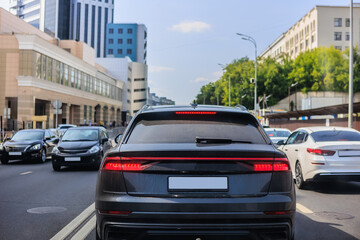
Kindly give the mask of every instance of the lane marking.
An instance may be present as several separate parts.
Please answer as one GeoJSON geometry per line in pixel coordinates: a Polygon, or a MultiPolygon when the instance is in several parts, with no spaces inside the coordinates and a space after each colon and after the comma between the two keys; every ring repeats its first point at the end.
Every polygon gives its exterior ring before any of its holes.
{"type": "Polygon", "coordinates": [[[91,232],[94,228],[95,230],[96,220],[96,215],[94,215],[77,233],[70,239],[73,240],[82,240],[86,238],[91,232]]]}
{"type": "Polygon", "coordinates": [[[21,175],[25,175],[33,173],[32,171],[29,171],[25,172],[19,174],[21,175]]]}
{"type": "Polygon", "coordinates": [[[296,203],[296,208],[303,213],[310,214],[311,214],[314,212],[311,210],[299,203],[296,203]]]}
{"type": "Polygon", "coordinates": [[[54,236],[49,240],[62,240],[64,239],[70,234],[81,224],[92,214],[95,212],[95,202],[92,204],[81,213],[68,224],[54,236]]]}

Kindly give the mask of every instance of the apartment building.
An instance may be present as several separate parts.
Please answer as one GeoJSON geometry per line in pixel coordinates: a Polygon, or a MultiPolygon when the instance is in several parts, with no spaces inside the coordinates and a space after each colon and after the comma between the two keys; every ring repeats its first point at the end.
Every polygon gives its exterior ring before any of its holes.
{"type": "Polygon", "coordinates": [[[45,119],[45,124],[36,121],[36,127],[55,127],[56,119],[55,109],[51,106],[57,100],[62,101],[62,107],[58,114],[58,123],[85,124],[96,122],[106,124],[114,121],[121,122],[121,112],[123,108],[122,95],[124,83],[110,75],[105,68],[95,63],[95,50],[85,43],[72,40],[60,40],[48,35],[5,10],[0,9],[0,113],[4,120],[5,128],[10,129],[28,128],[33,126],[34,119],[45,119]]]}
{"type": "MultiPolygon", "coordinates": [[[[278,58],[281,54],[286,54],[293,59],[297,57],[302,52],[323,46],[328,47],[333,46],[340,50],[344,50],[349,47],[350,39],[350,11],[349,6],[316,6],[303,17],[288,30],[282,34],[262,52],[259,56],[264,58],[269,57],[278,58]]],[[[359,45],[360,35],[360,4],[354,4],[354,46],[359,45]]]]}
{"type": "Polygon", "coordinates": [[[20,18],[36,27],[52,36],[62,39],[67,39],[85,42],[95,49],[96,57],[105,57],[105,50],[106,28],[107,24],[113,22],[114,12],[114,0],[10,0],[10,7],[9,11],[20,18]]]}
{"type": "Polygon", "coordinates": [[[107,25],[106,34],[106,56],[109,57],[124,58],[122,57],[128,56],[133,62],[137,62],[146,64],[147,54],[147,27],[143,24],[130,24],[116,23],[112,23],[107,25]]]}

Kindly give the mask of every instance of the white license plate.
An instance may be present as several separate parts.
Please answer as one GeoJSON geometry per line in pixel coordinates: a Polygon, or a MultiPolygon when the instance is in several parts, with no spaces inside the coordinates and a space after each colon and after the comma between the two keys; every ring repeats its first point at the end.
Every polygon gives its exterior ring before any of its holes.
{"type": "Polygon", "coordinates": [[[360,156],[360,151],[358,150],[349,150],[345,151],[339,151],[339,156],[342,157],[358,156],[360,156]]]}
{"type": "Polygon", "coordinates": [[[9,152],[9,155],[12,156],[21,156],[22,154],[22,152],[9,152]]]}
{"type": "Polygon", "coordinates": [[[79,157],[65,157],[65,159],[63,160],[68,161],[81,161],[81,158],[79,157]]]}
{"type": "Polygon", "coordinates": [[[221,191],[228,190],[228,178],[226,177],[169,177],[168,180],[168,189],[171,190],[211,190],[219,190],[221,191]]]}

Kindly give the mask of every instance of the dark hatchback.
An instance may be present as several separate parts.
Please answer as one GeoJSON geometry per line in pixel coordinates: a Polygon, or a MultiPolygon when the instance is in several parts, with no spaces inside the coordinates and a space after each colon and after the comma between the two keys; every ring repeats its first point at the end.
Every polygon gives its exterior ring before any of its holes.
{"type": "Polygon", "coordinates": [[[288,160],[285,154],[275,148],[259,123],[249,112],[236,108],[212,106],[176,106],[172,107],[145,107],[133,118],[121,139],[118,147],[108,152],[104,159],[98,176],[95,201],[96,215],[96,239],[260,239],[292,239],[294,235],[294,220],[296,205],[294,185],[288,160]]]}
{"type": "Polygon", "coordinates": [[[61,138],[60,143],[59,141],[58,146],[53,149],[52,156],[52,164],[54,171],[59,171],[61,168],[61,166],[91,166],[98,170],[103,156],[106,151],[111,148],[108,135],[106,129],[103,127],[74,127],[68,129],[61,138]]]}
{"type": "Polygon", "coordinates": [[[21,130],[16,133],[12,138],[8,140],[0,146],[0,159],[2,164],[7,164],[11,160],[24,160],[28,161],[32,160],[37,161],[43,163],[46,161],[47,156],[51,156],[52,149],[55,147],[59,140],[52,132],[48,130],[38,129],[31,129],[27,130],[21,130]]]}

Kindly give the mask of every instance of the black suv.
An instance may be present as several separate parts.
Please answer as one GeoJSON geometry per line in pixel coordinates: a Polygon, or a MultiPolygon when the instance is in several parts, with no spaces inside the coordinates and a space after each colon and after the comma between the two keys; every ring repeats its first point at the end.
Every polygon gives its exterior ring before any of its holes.
{"type": "Polygon", "coordinates": [[[238,239],[239,236],[248,239],[293,239],[294,220],[296,205],[294,186],[288,160],[285,154],[275,148],[255,117],[241,108],[236,108],[213,106],[193,106],[151,107],[145,106],[132,120],[123,135],[117,148],[108,152],[104,158],[98,177],[95,202],[97,220],[96,235],[97,239],[209,239],[238,239]]]}

